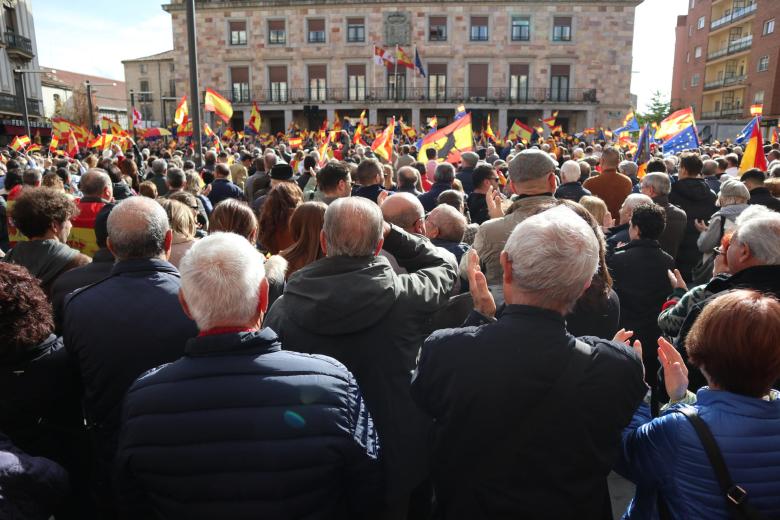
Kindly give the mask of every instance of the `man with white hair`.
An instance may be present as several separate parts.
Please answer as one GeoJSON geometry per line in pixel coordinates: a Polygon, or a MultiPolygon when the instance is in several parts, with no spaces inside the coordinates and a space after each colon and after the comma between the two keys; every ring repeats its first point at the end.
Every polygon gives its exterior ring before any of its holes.
{"type": "Polygon", "coordinates": [[[180,277],[175,267],[168,262],[173,237],[165,211],[156,201],[143,197],[131,197],[118,204],[109,214],[107,247],[117,260],[107,278],[77,291],[66,298],[63,327],[63,337],[66,349],[78,370],[83,388],[83,403],[87,426],[93,433],[96,472],[94,476],[97,497],[106,503],[99,505],[111,516],[110,465],[115,453],[121,403],[127,389],[137,377],[149,369],[174,360],[183,354],[185,341],[198,333],[195,324],[183,313],[178,301],[180,277]]]}
{"type": "Polygon", "coordinates": [[[646,392],[641,365],[635,351],[620,343],[588,336],[579,341],[567,332],[564,317],[589,285],[599,263],[599,244],[590,226],[570,209],[559,206],[525,219],[514,228],[501,254],[502,280],[507,307],[495,320],[496,308],[474,253],[469,253],[469,280],[476,305],[465,328],[438,330],[426,340],[412,384],[412,394],[419,406],[435,419],[432,457],[434,488],[443,518],[605,518],[611,516],[606,478],[620,446],[620,436],[646,392]]]}
{"type": "Polygon", "coordinates": [[[669,202],[669,194],[671,190],[671,180],[666,173],[653,172],[645,175],[640,184],[641,193],[651,198],[654,203],[664,208],[666,215],[666,227],[658,240],[662,249],[675,259],[684,236],[687,223],[687,216],[684,210],[669,202]]]}
{"type": "Polygon", "coordinates": [[[617,225],[609,229],[606,235],[607,246],[609,255],[620,243],[624,244],[630,242],[629,230],[631,217],[635,208],[641,204],[650,204],[652,201],[649,196],[641,194],[629,194],[620,207],[619,212],[619,220],[617,225]]]}
{"type": "Polygon", "coordinates": [[[181,307],[196,323],[201,334],[187,342],[183,358],[141,376],[127,392],[116,464],[122,510],[128,518],[293,518],[312,517],[369,518],[381,498],[381,471],[377,461],[378,439],[355,378],[343,365],[325,356],[299,354],[285,349],[272,329],[261,327],[269,299],[262,255],[242,237],[231,233],[217,233],[195,243],[181,263],[181,307]]]}
{"type": "Polygon", "coordinates": [[[457,276],[456,270],[441,251],[423,237],[417,237],[383,221],[379,206],[364,197],[339,198],[327,207],[320,242],[325,258],[304,267],[289,279],[282,297],[275,302],[268,314],[266,325],[276,331],[286,348],[297,351],[324,354],[340,360],[355,376],[366,398],[366,403],[374,419],[381,439],[387,483],[385,518],[406,518],[412,496],[418,500],[413,506],[430,507],[430,497],[425,485],[428,475],[426,443],[431,423],[414,404],[410,396],[409,381],[421,344],[429,332],[429,320],[447,301],[457,276]],[[384,247],[409,274],[396,274],[386,259],[378,254],[384,247]]]}
{"type": "Polygon", "coordinates": [[[567,160],[561,167],[560,172],[561,184],[555,192],[554,196],[558,199],[566,199],[578,202],[584,196],[591,195],[591,192],[583,187],[580,181],[581,175],[581,170],[579,164],[573,160],[567,160]]]}
{"type": "Polygon", "coordinates": [[[160,196],[167,195],[168,189],[166,182],[166,176],[168,165],[164,159],[155,159],[151,165],[151,170],[149,174],[147,174],[146,179],[154,183],[157,188],[158,194],[160,196]]]}
{"type": "Polygon", "coordinates": [[[113,185],[108,174],[102,169],[95,168],[87,171],[82,177],[79,186],[83,196],[76,202],[80,213],[71,220],[73,226],[68,237],[68,245],[88,256],[93,257],[99,248],[95,233],[95,221],[99,212],[105,205],[113,200],[113,185]]]}
{"type": "Polygon", "coordinates": [[[474,152],[463,152],[461,155],[461,162],[459,170],[456,177],[461,183],[464,192],[468,195],[473,191],[474,187],[472,176],[479,160],[479,155],[474,152]]]}
{"type": "Polygon", "coordinates": [[[637,192],[638,190],[639,179],[637,178],[638,170],[638,165],[634,161],[626,160],[622,160],[618,166],[618,171],[629,178],[631,180],[634,192],[637,192]]]}

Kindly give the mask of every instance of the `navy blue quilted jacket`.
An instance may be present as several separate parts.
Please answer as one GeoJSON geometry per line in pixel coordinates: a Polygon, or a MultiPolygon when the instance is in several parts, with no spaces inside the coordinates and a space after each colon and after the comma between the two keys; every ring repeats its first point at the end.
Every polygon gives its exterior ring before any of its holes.
{"type": "Polygon", "coordinates": [[[283,351],[275,333],[269,327],[255,332],[239,332],[197,337],[189,341],[183,358],[142,375],[130,388],[125,401],[116,467],[120,510],[126,518],[209,519],[283,519],[368,518],[382,495],[381,471],[377,462],[377,439],[372,421],[353,377],[345,367],[329,357],[283,351]]]}

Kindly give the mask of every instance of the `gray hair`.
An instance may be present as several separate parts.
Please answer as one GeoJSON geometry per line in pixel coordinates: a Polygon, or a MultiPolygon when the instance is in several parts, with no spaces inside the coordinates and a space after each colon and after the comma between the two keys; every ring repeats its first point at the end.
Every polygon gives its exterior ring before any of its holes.
{"type": "Polygon", "coordinates": [[[425,216],[424,208],[418,198],[410,193],[400,192],[394,194],[386,199],[381,209],[382,215],[386,221],[404,229],[412,228],[416,222],[425,216]]]}
{"type": "Polygon", "coordinates": [[[566,160],[563,164],[560,169],[561,182],[564,183],[579,181],[581,174],[580,166],[576,161],[570,160],[566,160]]]}
{"type": "Polygon", "coordinates": [[[652,188],[656,194],[663,196],[668,195],[671,190],[671,180],[667,174],[658,172],[650,172],[641,181],[642,186],[648,186],[652,188]]]}
{"type": "Polygon", "coordinates": [[[175,168],[171,168],[167,171],[166,178],[168,185],[172,188],[181,188],[185,186],[187,180],[184,171],[177,167],[173,167],[175,168]]]}
{"type": "Polygon", "coordinates": [[[632,193],[627,196],[622,205],[624,207],[632,212],[637,207],[642,204],[652,204],[653,202],[651,198],[646,195],[639,193],[632,193]]]}
{"type": "Polygon", "coordinates": [[[362,197],[350,197],[346,198],[340,198],[330,204],[325,214],[323,229],[325,236],[328,257],[340,256],[355,257],[362,257],[374,255],[383,235],[383,218],[379,207],[371,201],[362,197]]]}
{"type": "Polygon", "coordinates": [[[623,160],[625,161],[620,162],[618,167],[618,171],[623,174],[630,177],[636,177],[638,170],[638,166],[635,162],[631,161],[623,160]]]}
{"type": "Polygon", "coordinates": [[[164,252],[165,237],[170,228],[167,215],[161,205],[152,199],[144,197],[131,197],[119,203],[110,213],[107,224],[108,230],[108,237],[112,251],[118,260],[135,259],[144,259],[160,257],[164,252]]]}
{"type": "Polygon", "coordinates": [[[571,308],[583,292],[587,284],[598,270],[599,262],[599,242],[593,230],[581,217],[565,206],[558,206],[526,219],[517,225],[509,237],[504,249],[512,263],[513,284],[520,290],[533,293],[553,304],[571,308]]]}
{"type": "Polygon", "coordinates": [[[152,163],[151,167],[153,172],[156,174],[164,174],[168,167],[167,162],[163,159],[155,159],[152,163]]]}
{"type": "Polygon", "coordinates": [[[183,297],[193,318],[201,331],[217,327],[240,326],[247,325],[257,312],[261,283],[265,276],[264,261],[263,255],[242,236],[232,233],[216,233],[195,242],[180,263],[181,287],[183,297]]]}
{"type": "Polygon", "coordinates": [[[439,230],[439,238],[450,241],[457,242],[461,242],[467,226],[467,221],[464,215],[452,206],[446,204],[442,204],[433,209],[428,216],[428,222],[439,230]]]}
{"type": "Polygon", "coordinates": [[[455,178],[455,170],[452,164],[446,162],[442,162],[436,166],[434,177],[434,181],[438,183],[447,183],[451,184],[455,178]]]}
{"type": "Polygon", "coordinates": [[[39,185],[42,181],[42,172],[38,169],[34,168],[30,168],[25,170],[22,174],[22,180],[24,185],[31,186],[39,185]]]}
{"type": "Polygon", "coordinates": [[[472,167],[476,166],[476,165],[479,160],[479,155],[473,152],[463,152],[461,155],[461,162],[463,166],[472,167]]]}
{"type": "Polygon", "coordinates": [[[766,213],[753,214],[749,218],[738,221],[738,226],[732,238],[732,243],[735,241],[748,247],[753,257],[763,265],[780,265],[780,214],[770,211],[766,213]]]}
{"type": "Polygon", "coordinates": [[[84,196],[99,197],[106,187],[113,187],[110,176],[102,169],[94,168],[87,171],[81,178],[79,184],[79,188],[84,196]]]}

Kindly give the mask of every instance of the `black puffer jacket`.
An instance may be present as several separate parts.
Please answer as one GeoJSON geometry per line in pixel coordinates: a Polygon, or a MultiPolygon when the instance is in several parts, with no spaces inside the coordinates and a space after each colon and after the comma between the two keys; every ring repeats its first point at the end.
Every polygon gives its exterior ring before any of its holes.
{"type": "Polygon", "coordinates": [[[126,397],[117,460],[117,490],[120,496],[120,510],[125,518],[212,519],[281,519],[372,518],[371,512],[381,498],[381,473],[377,461],[378,440],[358,386],[344,366],[330,358],[283,351],[275,333],[267,328],[259,331],[227,333],[197,337],[188,342],[184,358],[146,373],[131,386],[126,397]]]}
{"type": "Polygon", "coordinates": [[[676,259],[677,266],[686,281],[690,282],[692,278],[692,270],[702,257],[697,245],[699,233],[695,226],[695,219],[707,221],[717,209],[715,203],[717,196],[711,190],[703,178],[686,178],[673,183],[669,198],[669,202],[679,207],[687,214],[687,224],[684,235],[680,244],[676,259]]]}

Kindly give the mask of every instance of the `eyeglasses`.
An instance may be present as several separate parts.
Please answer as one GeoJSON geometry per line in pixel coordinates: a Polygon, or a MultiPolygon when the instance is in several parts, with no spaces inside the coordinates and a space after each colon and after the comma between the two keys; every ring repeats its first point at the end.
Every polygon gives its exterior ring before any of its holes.
{"type": "Polygon", "coordinates": [[[499,177],[490,177],[492,178],[488,178],[488,180],[493,181],[498,181],[500,180],[499,177]]]}
{"type": "Polygon", "coordinates": [[[717,256],[718,255],[724,255],[726,252],[728,250],[721,246],[720,246],[713,249],[713,253],[717,256]]]}

